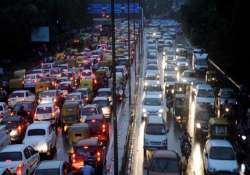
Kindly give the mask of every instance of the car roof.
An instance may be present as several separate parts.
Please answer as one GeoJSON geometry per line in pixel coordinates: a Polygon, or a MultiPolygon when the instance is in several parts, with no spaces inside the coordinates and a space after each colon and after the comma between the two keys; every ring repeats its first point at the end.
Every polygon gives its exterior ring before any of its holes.
{"type": "Polygon", "coordinates": [[[11,93],[22,93],[29,92],[29,90],[16,90],[11,93]]]}
{"type": "Polygon", "coordinates": [[[88,145],[92,146],[90,145],[94,145],[94,146],[98,144],[98,139],[95,137],[90,137],[92,138],[83,139],[77,142],[76,145],[77,146],[88,145]]]}
{"type": "Polygon", "coordinates": [[[20,152],[24,150],[24,148],[28,145],[22,144],[14,144],[12,145],[8,145],[3,148],[0,152],[13,152],[11,151],[16,152],[20,151],[20,152]]]}
{"type": "Polygon", "coordinates": [[[51,124],[52,123],[45,121],[41,121],[43,122],[36,122],[29,125],[27,129],[47,129],[51,124]]]}
{"type": "Polygon", "coordinates": [[[111,91],[111,88],[102,88],[98,89],[98,92],[109,91],[111,91]]]}
{"type": "Polygon", "coordinates": [[[157,94],[146,94],[144,98],[160,98],[158,99],[162,98],[157,94]]]}
{"type": "Polygon", "coordinates": [[[94,98],[93,101],[102,100],[108,100],[108,97],[106,96],[98,96],[94,98]]]}
{"type": "Polygon", "coordinates": [[[157,150],[153,152],[153,157],[156,158],[178,158],[177,153],[173,151],[169,150],[157,150]]]}
{"type": "Polygon", "coordinates": [[[55,169],[53,168],[59,168],[63,165],[64,161],[52,160],[48,160],[46,161],[42,161],[38,167],[37,169],[53,169],[51,168],[55,169]]]}
{"type": "Polygon", "coordinates": [[[211,139],[207,141],[207,144],[211,146],[209,147],[228,147],[232,148],[232,146],[230,142],[224,139],[211,139]]]}

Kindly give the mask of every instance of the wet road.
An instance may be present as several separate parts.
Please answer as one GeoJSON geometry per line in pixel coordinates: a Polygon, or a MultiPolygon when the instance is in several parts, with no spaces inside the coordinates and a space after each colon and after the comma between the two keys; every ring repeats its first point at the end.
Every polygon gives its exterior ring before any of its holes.
{"type": "MultiPolygon", "coordinates": [[[[187,129],[192,137],[192,153],[188,162],[187,170],[184,174],[193,175],[203,175],[202,149],[201,144],[195,140],[194,133],[194,121],[195,103],[190,100],[190,106],[189,119],[187,129]]],[[[132,174],[137,175],[142,175],[146,174],[145,170],[143,166],[144,158],[143,148],[144,140],[144,132],[145,122],[141,122],[141,113],[142,115],[141,107],[142,99],[140,98],[137,104],[137,109],[140,109],[137,113],[136,120],[136,129],[134,139],[135,139],[134,162],[133,167],[132,174]]],[[[181,156],[180,145],[180,141],[179,139],[182,134],[183,130],[176,124],[172,117],[170,112],[168,112],[167,119],[167,125],[169,129],[168,136],[168,149],[176,151],[181,156]]],[[[144,84],[143,83],[143,77],[145,69],[147,49],[146,39],[144,37],[144,53],[145,57],[143,59],[143,69],[140,80],[140,85],[144,84]]],[[[164,84],[163,77],[163,68],[164,64],[162,62],[163,58],[162,53],[158,53],[158,58],[160,62],[159,67],[161,74],[161,82],[163,86],[163,82],[164,84]]],[[[178,37],[176,42],[186,44],[184,39],[178,37]]],[[[143,97],[142,96],[143,92],[143,88],[141,86],[139,89],[139,97],[143,97]]],[[[164,103],[166,100],[164,98],[164,103]]]]}

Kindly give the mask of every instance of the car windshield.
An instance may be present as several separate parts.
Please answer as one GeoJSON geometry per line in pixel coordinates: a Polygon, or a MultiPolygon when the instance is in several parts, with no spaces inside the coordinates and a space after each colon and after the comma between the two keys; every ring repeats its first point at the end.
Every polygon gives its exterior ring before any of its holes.
{"type": "Polygon", "coordinates": [[[46,131],[43,129],[31,129],[29,130],[28,131],[28,136],[41,136],[46,134],[46,131]]]}
{"type": "Polygon", "coordinates": [[[195,76],[194,72],[191,72],[187,71],[183,73],[183,77],[194,77],[195,76]]]}
{"type": "Polygon", "coordinates": [[[158,80],[158,79],[157,75],[148,75],[144,78],[147,80],[158,80]]]}
{"type": "Polygon", "coordinates": [[[86,107],[88,108],[83,108],[81,111],[81,115],[88,115],[86,116],[92,115],[96,115],[97,113],[97,112],[96,108],[92,107],[86,107]]]}
{"type": "Polygon", "coordinates": [[[150,171],[154,172],[165,173],[179,173],[180,169],[179,171],[179,167],[178,160],[177,159],[163,158],[154,158],[152,161],[150,169],[150,171]]]}
{"type": "Polygon", "coordinates": [[[0,155],[0,161],[3,161],[1,162],[6,161],[21,161],[22,159],[22,153],[20,152],[1,152],[0,155]]]}
{"type": "Polygon", "coordinates": [[[207,65],[207,60],[205,59],[197,59],[195,62],[195,64],[200,65],[207,65]]]}
{"type": "Polygon", "coordinates": [[[231,91],[222,91],[221,96],[221,97],[226,98],[234,98],[235,97],[233,92],[231,91]]]}
{"type": "Polygon", "coordinates": [[[198,97],[214,97],[214,94],[212,90],[199,89],[198,92],[198,97]]]}
{"type": "Polygon", "coordinates": [[[167,81],[172,81],[170,82],[175,81],[176,81],[176,78],[172,76],[167,76],[166,80],[167,78],[167,81]]]}
{"type": "Polygon", "coordinates": [[[13,93],[9,96],[12,97],[24,97],[24,93],[22,92],[15,92],[17,93],[13,93]]]}
{"type": "Polygon", "coordinates": [[[56,92],[46,91],[47,92],[43,92],[38,95],[41,97],[52,97],[56,96],[56,92]]]}
{"type": "Polygon", "coordinates": [[[111,94],[111,92],[109,91],[99,91],[97,96],[110,96],[111,94]]]}
{"type": "Polygon", "coordinates": [[[162,91],[162,89],[160,85],[148,85],[150,86],[146,86],[145,89],[147,91],[162,91]]]}
{"type": "Polygon", "coordinates": [[[158,70],[158,67],[155,65],[149,65],[148,67],[147,65],[147,70],[158,70]]]}
{"type": "Polygon", "coordinates": [[[92,103],[97,104],[100,106],[108,106],[109,104],[110,103],[106,100],[96,100],[92,103]]]}
{"type": "Polygon", "coordinates": [[[166,130],[164,125],[162,124],[147,124],[146,127],[146,134],[151,135],[164,135],[166,134],[166,130]]]}
{"type": "Polygon", "coordinates": [[[144,105],[156,106],[160,106],[161,104],[161,99],[159,98],[145,98],[144,101],[144,105]]]}
{"type": "Polygon", "coordinates": [[[36,170],[35,175],[60,175],[60,169],[37,169],[37,172],[36,170]]]}
{"type": "Polygon", "coordinates": [[[41,107],[37,108],[37,109],[36,113],[39,114],[53,113],[52,112],[52,108],[50,107],[41,107]]]}
{"type": "Polygon", "coordinates": [[[235,160],[235,155],[233,149],[229,147],[211,147],[210,153],[209,156],[211,159],[220,160],[235,160]]]}
{"type": "Polygon", "coordinates": [[[186,62],[187,61],[186,58],[178,58],[178,60],[176,61],[181,62],[186,62]]]}
{"type": "Polygon", "coordinates": [[[86,146],[88,145],[84,146],[84,145],[80,147],[77,147],[76,150],[76,154],[83,156],[81,155],[83,155],[88,157],[91,156],[91,153],[93,157],[94,156],[96,152],[96,147],[94,146],[88,146],[90,145],[86,146]]]}
{"type": "Polygon", "coordinates": [[[31,104],[33,103],[18,103],[13,107],[13,111],[16,111],[14,112],[21,110],[19,109],[23,106],[25,111],[29,111],[32,110],[33,105],[31,104]]]}
{"type": "Polygon", "coordinates": [[[66,95],[66,100],[80,100],[81,99],[79,95],[68,95],[67,97],[66,95]]]}

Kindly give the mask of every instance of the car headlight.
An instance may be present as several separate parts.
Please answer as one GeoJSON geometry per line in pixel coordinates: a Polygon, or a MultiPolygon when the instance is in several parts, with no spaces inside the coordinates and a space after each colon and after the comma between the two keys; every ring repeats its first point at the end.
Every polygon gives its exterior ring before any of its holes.
{"type": "Polygon", "coordinates": [[[185,63],[185,66],[188,66],[188,63],[185,63]]]}
{"type": "Polygon", "coordinates": [[[225,112],[229,112],[230,110],[227,106],[225,109],[225,112]]]}
{"type": "Polygon", "coordinates": [[[145,108],[143,108],[143,113],[146,113],[147,112],[145,108]]]}
{"type": "Polygon", "coordinates": [[[144,86],[147,86],[149,84],[146,82],[145,81],[144,86]]]}
{"type": "Polygon", "coordinates": [[[182,79],[182,82],[187,82],[187,79],[182,79]]]}
{"type": "Polygon", "coordinates": [[[159,111],[159,113],[163,113],[163,109],[159,109],[158,113],[159,111]]]}
{"type": "Polygon", "coordinates": [[[173,89],[171,89],[171,93],[174,94],[175,90],[173,89]]]}
{"type": "Polygon", "coordinates": [[[10,135],[12,137],[18,135],[18,133],[16,129],[12,129],[14,130],[11,130],[10,135]]]}
{"type": "Polygon", "coordinates": [[[244,135],[242,135],[241,138],[242,140],[246,140],[248,138],[244,135]]]}
{"type": "Polygon", "coordinates": [[[196,123],[196,128],[199,129],[201,128],[201,124],[200,123],[196,123]]]}

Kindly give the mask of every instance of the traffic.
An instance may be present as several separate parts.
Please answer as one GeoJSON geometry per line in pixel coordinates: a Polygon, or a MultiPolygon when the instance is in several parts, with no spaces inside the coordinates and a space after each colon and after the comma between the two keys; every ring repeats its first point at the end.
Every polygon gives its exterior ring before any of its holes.
{"type": "MultiPolygon", "coordinates": [[[[54,55],[43,55],[38,65],[27,70],[23,69],[14,71],[12,76],[1,86],[0,119],[0,174],[33,175],[52,175],[81,174],[88,171],[94,174],[104,174],[106,171],[106,157],[109,147],[112,130],[112,104],[114,100],[112,97],[112,68],[111,41],[108,29],[97,28],[103,25],[97,25],[97,27],[87,31],[78,33],[72,40],[69,46],[59,50],[54,55]],[[86,35],[90,35],[86,40],[81,39],[86,35]]],[[[138,39],[138,26],[136,29],[131,27],[131,50],[128,51],[127,42],[128,29],[127,22],[117,22],[116,51],[117,55],[114,73],[116,74],[116,103],[119,108],[126,99],[125,90],[128,78],[128,71],[135,58],[136,50],[134,49],[138,39]],[[127,53],[131,52],[129,59],[127,53]]]]}
{"type": "Polygon", "coordinates": [[[222,78],[218,71],[212,68],[209,64],[209,55],[202,49],[192,47],[183,34],[178,23],[173,20],[148,20],[144,29],[144,52],[142,78],[143,86],[140,90],[141,97],[138,102],[139,113],[136,120],[137,126],[134,137],[136,141],[134,155],[132,173],[136,175],[141,174],[195,174],[199,175],[208,174],[249,174],[249,155],[247,152],[249,148],[249,141],[248,134],[249,110],[241,107],[242,101],[244,98],[248,101],[248,95],[242,97],[244,90],[236,88],[225,83],[226,77],[222,78]],[[240,111],[246,109],[246,113],[240,111]]]}

